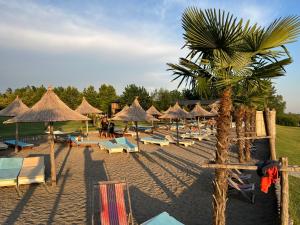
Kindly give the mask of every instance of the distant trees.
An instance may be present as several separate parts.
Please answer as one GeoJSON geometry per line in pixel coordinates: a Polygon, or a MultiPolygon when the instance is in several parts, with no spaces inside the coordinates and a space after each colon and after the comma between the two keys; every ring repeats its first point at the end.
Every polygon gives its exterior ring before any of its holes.
{"type": "Polygon", "coordinates": [[[116,100],[118,97],[116,93],[116,92],[115,88],[111,85],[106,84],[102,84],[99,89],[98,96],[99,102],[99,107],[103,112],[108,113],[109,113],[110,107],[111,102],[116,100]]]}
{"type": "Polygon", "coordinates": [[[135,84],[131,84],[126,86],[120,98],[121,104],[124,105],[130,105],[137,95],[139,97],[139,101],[141,105],[144,109],[146,109],[150,107],[152,102],[151,99],[150,95],[146,89],[142,86],[136,86],[135,84]]]}
{"type": "Polygon", "coordinates": [[[82,100],[82,93],[75,87],[69,86],[66,88],[62,87],[58,87],[54,88],[54,92],[58,95],[61,100],[67,104],[70,108],[74,110],[80,104],[82,100]]]}
{"type": "Polygon", "coordinates": [[[172,105],[178,100],[183,99],[183,97],[182,93],[177,90],[174,90],[170,91],[166,89],[160,88],[161,89],[156,89],[151,93],[152,102],[157,109],[162,110],[166,110],[168,109],[170,105],[172,105]]]}

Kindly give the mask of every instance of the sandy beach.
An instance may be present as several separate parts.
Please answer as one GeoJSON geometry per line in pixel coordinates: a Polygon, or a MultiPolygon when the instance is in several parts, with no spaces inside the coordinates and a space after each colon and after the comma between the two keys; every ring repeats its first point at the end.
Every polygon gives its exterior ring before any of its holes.
{"type": "MultiPolygon", "coordinates": [[[[20,186],[23,195],[19,198],[14,188],[10,187],[0,188],[0,224],[92,224],[93,218],[97,222],[97,208],[92,206],[97,204],[97,192],[94,186],[98,181],[127,179],[130,191],[134,219],[137,224],[141,223],[161,212],[166,211],[184,224],[191,225],[208,225],[212,223],[212,183],[214,176],[214,171],[209,169],[200,169],[199,164],[215,158],[215,141],[213,137],[212,140],[197,142],[191,147],[184,147],[171,144],[165,147],[160,147],[156,145],[141,145],[141,152],[132,154],[120,153],[110,154],[96,147],[75,147],[69,148],[67,144],[55,144],[58,183],[56,187],[49,186],[47,191],[44,185],[32,185],[20,186]]],[[[239,194],[228,195],[227,224],[231,225],[274,224],[277,218],[274,192],[270,190],[269,194],[261,193],[259,189],[259,180],[254,171],[252,181],[256,183],[256,204],[251,204],[239,194]]],[[[48,154],[48,143],[44,142],[30,150],[23,150],[16,154],[12,150],[0,152],[0,157],[11,156],[24,157],[38,155],[46,156],[46,174],[49,179],[50,164],[48,154]]],[[[256,142],[257,150],[255,154],[255,159],[265,159],[266,141],[260,140],[256,142]]],[[[234,148],[230,154],[231,161],[237,161],[236,154],[234,148]]],[[[99,139],[94,133],[89,139],[99,139]]],[[[131,142],[135,140],[130,137],[131,142]]]]}

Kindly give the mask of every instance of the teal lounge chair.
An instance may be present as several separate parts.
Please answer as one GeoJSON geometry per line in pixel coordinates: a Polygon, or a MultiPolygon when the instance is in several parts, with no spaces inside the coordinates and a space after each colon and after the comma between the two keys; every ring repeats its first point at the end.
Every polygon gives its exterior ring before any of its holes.
{"type": "Polygon", "coordinates": [[[145,137],[140,139],[142,143],[143,142],[145,144],[157,144],[161,146],[165,146],[169,145],[169,141],[162,139],[150,137],[145,137]]]}
{"type": "MultiPolygon", "coordinates": [[[[34,144],[27,143],[20,141],[18,141],[17,144],[17,146],[19,149],[30,148],[34,147],[34,144]]],[[[8,140],[3,143],[7,144],[9,146],[14,146],[12,147],[16,146],[16,140],[8,140]]]]}
{"type": "Polygon", "coordinates": [[[123,137],[119,137],[121,138],[116,138],[114,139],[116,143],[123,146],[123,147],[126,151],[127,152],[138,152],[138,150],[137,145],[134,144],[130,142],[127,138],[123,137]]]}
{"type": "Polygon", "coordinates": [[[123,152],[124,147],[122,145],[114,143],[110,141],[102,141],[100,143],[99,141],[99,146],[101,149],[105,149],[109,152],[107,153],[118,153],[123,152]]]}
{"type": "Polygon", "coordinates": [[[23,159],[24,158],[18,158],[14,157],[12,158],[0,158],[0,186],[15,186],[19,195],[19,192],[17,186],[17,179],[20,171],[22,167],[23,159]]]}
{"type": "Polygon", "coordinates": [[[142,225],[184,225],[184,224],[180,222],[173,217],[168,214],[167,212],[164,212],[160,214],[141,224],[142,225]]]}

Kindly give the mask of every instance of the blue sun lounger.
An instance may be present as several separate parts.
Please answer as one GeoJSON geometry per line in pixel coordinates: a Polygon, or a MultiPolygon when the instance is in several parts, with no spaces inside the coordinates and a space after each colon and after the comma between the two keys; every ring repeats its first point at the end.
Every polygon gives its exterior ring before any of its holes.
{"type": "Polygon", "coordinates": [[[105,149],[109,152],[107,153],[118,153],[123,152],[124,147],[122,145],[115,143],[114,143],[110,141],[100,141],[99,144],[100,149],[105,149]]]}
{"type": "MultiPolygon", "coordinates": [[[[34,147],[34,144],[27,143],[20,141],[18,141],[17,144],[17,146],[19,149],[30,148],[34,147]]],[[[7,140],[3,142],[9,146],[14,146],[12,147],[16,146],[16,140],[7,140]]]]}
{"type": "Polygon", "coordinates": [[[100,141],[90,140],[82,140],[78,141],[75,136],[70,136],[72,135],[68,136],[68,138],[71,144],[74,144],[78,146],[82,145],[89,146],[94,145],[98,145],[100,141]]]}
{"type": "Polygon", "coordinates": [[[23,162],[23,158],[20,158],[14,157],[12,158],[0,158],[0,186],[15,186],[19,194],[19,192],[17,186],[17,179],[20,171],[22,167],[23,162]]]}
{"type": "Polygon", "coordinates": [[[119,137],[121,138],[116,138],[114,139],[117,144],[122,145],[126,152],[138,152],[138,150],[137,145],[134,144],[130,142],[127,138],[123,137],[119,137]]]}
{"type": "Polygon", "coordinates": [[[146,137],[139,139],[145,144],[149,144],[147,143],[153,144],[157,144],[161,146],[165,146],[169,145],[169,141],[162,139],[150,137],[146,137]]]}
{"type": "Polygon", "coordinates": [[[141,224],[142,225],[174,225],[184,225],[184,224],[178,221],[173,217],[168,214],[167,212],[164,212],[160,214],[141,224]]]}

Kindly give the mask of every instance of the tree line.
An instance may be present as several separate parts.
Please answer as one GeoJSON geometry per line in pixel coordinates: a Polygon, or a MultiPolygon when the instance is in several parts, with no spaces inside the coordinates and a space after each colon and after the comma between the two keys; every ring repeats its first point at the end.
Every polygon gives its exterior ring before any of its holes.
{"type": "MultiPolygon", "coordinates": [[[[76,109],[82,101],[82,97],[85,97],[90,104],[106,113],[110,113],[110,104],[115,101],[120,101],[121,106],[130,105],[136,96],[139,96],[139,100],[141,105],[144,109],[148,109],[152,104],[160,110],[165,110],[172,105],[178,100],[186,99],[190,100],[205,99],[215,99],[214,95],[203,96],[196,89],[170,90],[162,88],[149,92],[145,87],[132,84],[127,85],[124,89],[121,95],[117,95],[116,90],[112,85],[106,84],[102,84],[98,89],[92,85],[85,88],[81,91],[78,88],[71,86],[64,87],[60,86],[53,89],[60,99],[68,105],[71,109],[76,109]]],[[[47,89],[43,86],[29,86],[13,89],[9,88],[4,92],[0,94],[0,109],[4,108],[14,100],[18,95],[24,103],[30,107],[32,106],[40,99],[47,89]]],[[[278,115],[284,115],[286,104],[281,95],[277,95],[274,86],[269,82],[266,93],[258,108],[263,109],[267,105],[271,108],[276,109],[278,115]]]]}

